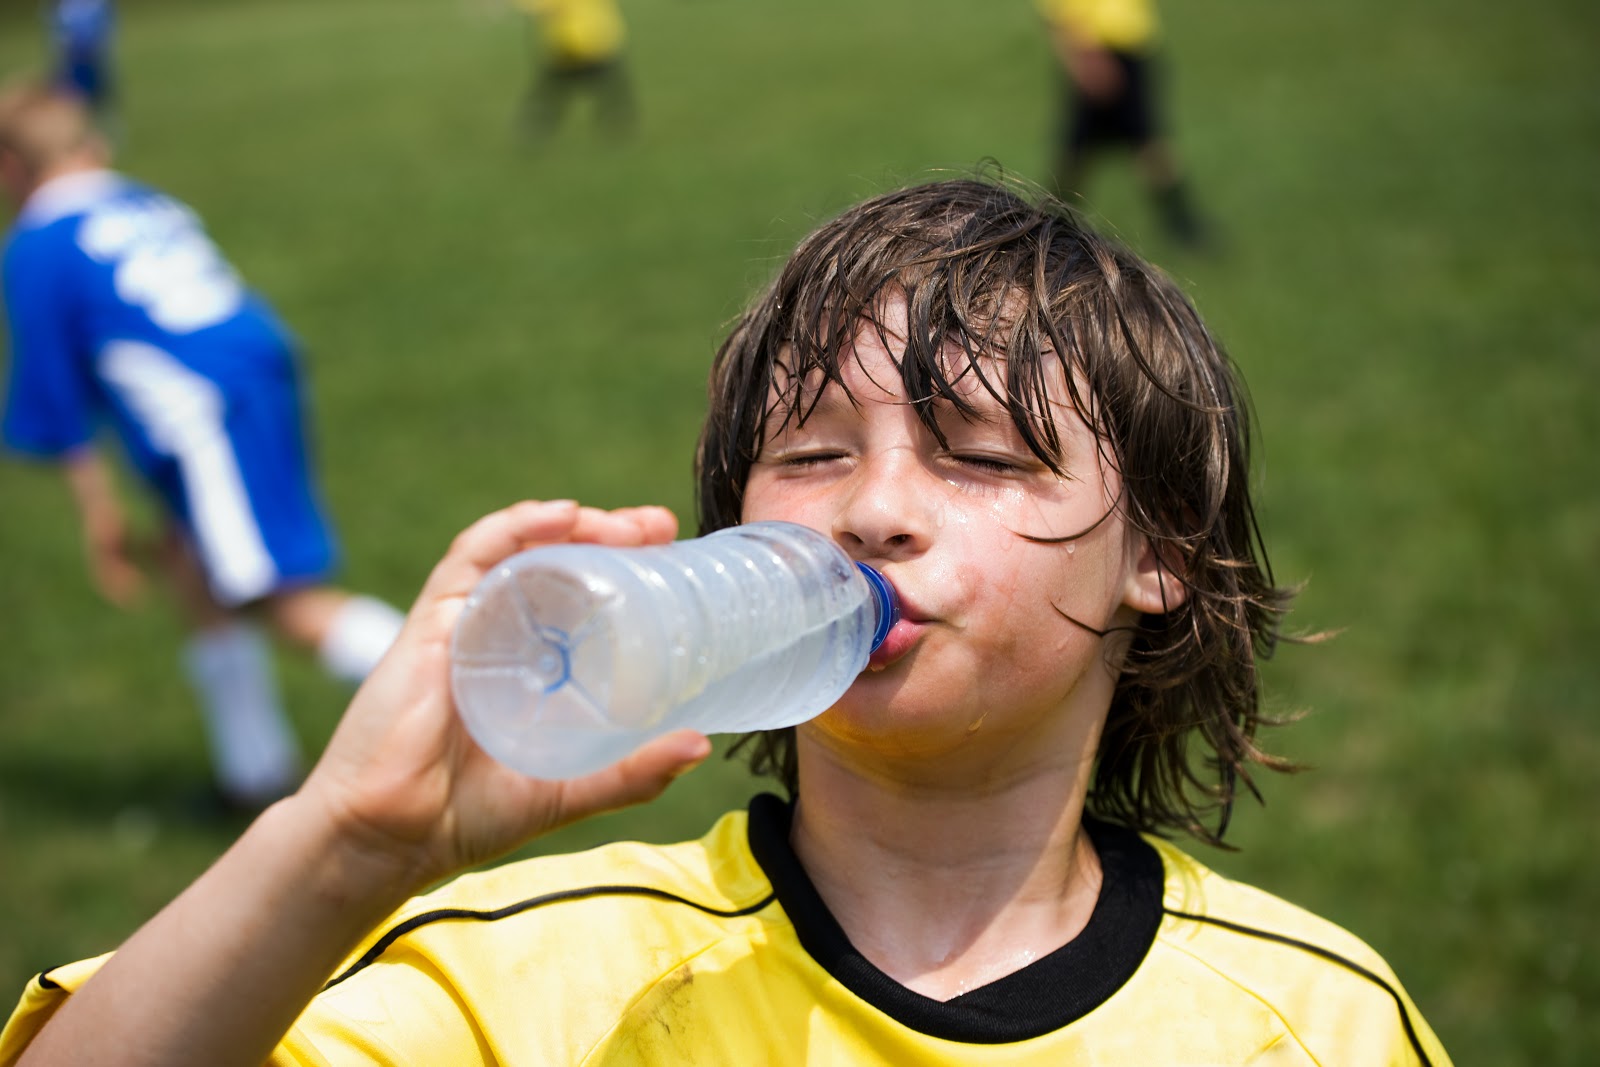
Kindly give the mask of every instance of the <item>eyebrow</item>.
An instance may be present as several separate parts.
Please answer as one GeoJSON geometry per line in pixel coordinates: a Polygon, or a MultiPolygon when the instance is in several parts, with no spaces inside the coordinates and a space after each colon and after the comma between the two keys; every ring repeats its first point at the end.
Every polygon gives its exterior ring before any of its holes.
{"type": "MultiPolygon", "coordinates": [[[[798,427],[816,417],[826,418],[836,414],[854,412],[859,402],[836,381],[830,381],[819,391],[802,393],[798,403],[785,402],[782,397],[766,409],[760,424],[763,441],[771,440],[791,427],[798,427]],[[796,415],[797,407],[803,414],[796,415]]],[[[1004,401],[985,388],[975,388],[965,400],[967,407],[965,411],[958,403],[942,393],[934,393],[921,402],[931,410],[935,422],[943,423],[952,418],[957,418],[963,423],[1016,425],[1013,413],[1004,401]]],[[[897,405],[907,407],[914,406],[912,401],[898,400],[897,405]]]]}

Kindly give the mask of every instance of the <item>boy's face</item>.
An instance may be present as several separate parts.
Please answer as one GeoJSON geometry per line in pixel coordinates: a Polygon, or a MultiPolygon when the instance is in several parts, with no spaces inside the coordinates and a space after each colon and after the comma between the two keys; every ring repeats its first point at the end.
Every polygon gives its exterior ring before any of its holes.
{"type": "Polygon", "coordinates": [[[1066,402],[1065,381],[1051,382],[1052,416],[1061,437],[1063,478],[1031,454],[1001,403],[969,372],[961,383],[983,418],[968,422],[946,404],[937,421],[949,444],[943,447],[907,402],[896,361],[903,347],[904,303],[884,307],[887,349],[875,328],[861,329],[840,373],[857,403],[830,385],[802,426],[776,415],[745,487],[743,520],[789,520],[828,533],[854,558],[880,568],[901,596],[903,618],[848,693],[825,714],[802,728],[802,747],[816,741],[838,753],[873,751],[887,758],[917,761],[963,751],[993,770],[993,759],[1034,761],[1065,757],[1096,737],[1116,683],[1104,639],[1089,631],[1132,625],[1143,611],[1161,610],[1160,587],[1143,538],[1130,535],[1116,507],[1121,482],[1100,457],[1091,431],[1066,402]],[[1039,544],[1018,535],[1046,538],[1080,535],[1067,543],[1039,544]]]}

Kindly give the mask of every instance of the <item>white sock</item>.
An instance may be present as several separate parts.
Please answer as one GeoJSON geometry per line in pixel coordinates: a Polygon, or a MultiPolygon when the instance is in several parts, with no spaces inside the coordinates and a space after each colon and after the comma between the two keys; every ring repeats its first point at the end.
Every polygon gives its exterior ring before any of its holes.
{"type": "Polygon", "coordinates": [[[197,633],[188,640],[183,657],[187,675],[197,691],[205,719],[215,774],[220,788],[233,799],[246,803],[265,803],[296,788],[301,773],[298,745],[282,706],[268,642],[258,628],[243,622],[233,622],[197,633]]]}
{"type": "Polygon", "coordinates": [[[385,654],[397,635],[404,620],[404,615],[389,604],[369,596],[360,595],[349,598],[335,614],[318,648],[319,658],[327,672],[340,679],[356,685],[363,681],[385,654]]]}

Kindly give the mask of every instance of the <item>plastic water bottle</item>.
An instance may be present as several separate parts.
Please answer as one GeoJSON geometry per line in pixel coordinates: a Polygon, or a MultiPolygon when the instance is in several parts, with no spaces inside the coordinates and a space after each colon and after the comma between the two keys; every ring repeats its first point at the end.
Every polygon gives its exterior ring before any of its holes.
{"type": "Polygon", "coordinates": [[[496,760],[536,778],[569,778],[603,768],[653,737],[686,726],[706,733],[751,731],[799,724],[827,709],[852,684],[899,615],[892,587],[872,568],[852,562],[825,534],[788,522],[756,522],[661,546],[617,548],[583,544],[547,545],[510,557],[485,576],[469,597],[452,638],[452,689],[457,707],[472,738],[496,760]]]}

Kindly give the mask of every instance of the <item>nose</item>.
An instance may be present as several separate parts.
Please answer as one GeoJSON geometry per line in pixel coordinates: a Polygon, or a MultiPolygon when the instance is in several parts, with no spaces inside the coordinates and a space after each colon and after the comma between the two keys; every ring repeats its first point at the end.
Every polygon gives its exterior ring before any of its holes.
{"type": "Polygon", "coordinates": [[[914,557],[929,548],[934,525],[932,513],[934,494],[912,449],[896,449],[864,457],[849,478],[831,529],[834,540],[855,558],[866,561],[877,559],[889,561],[914,557]]]}

